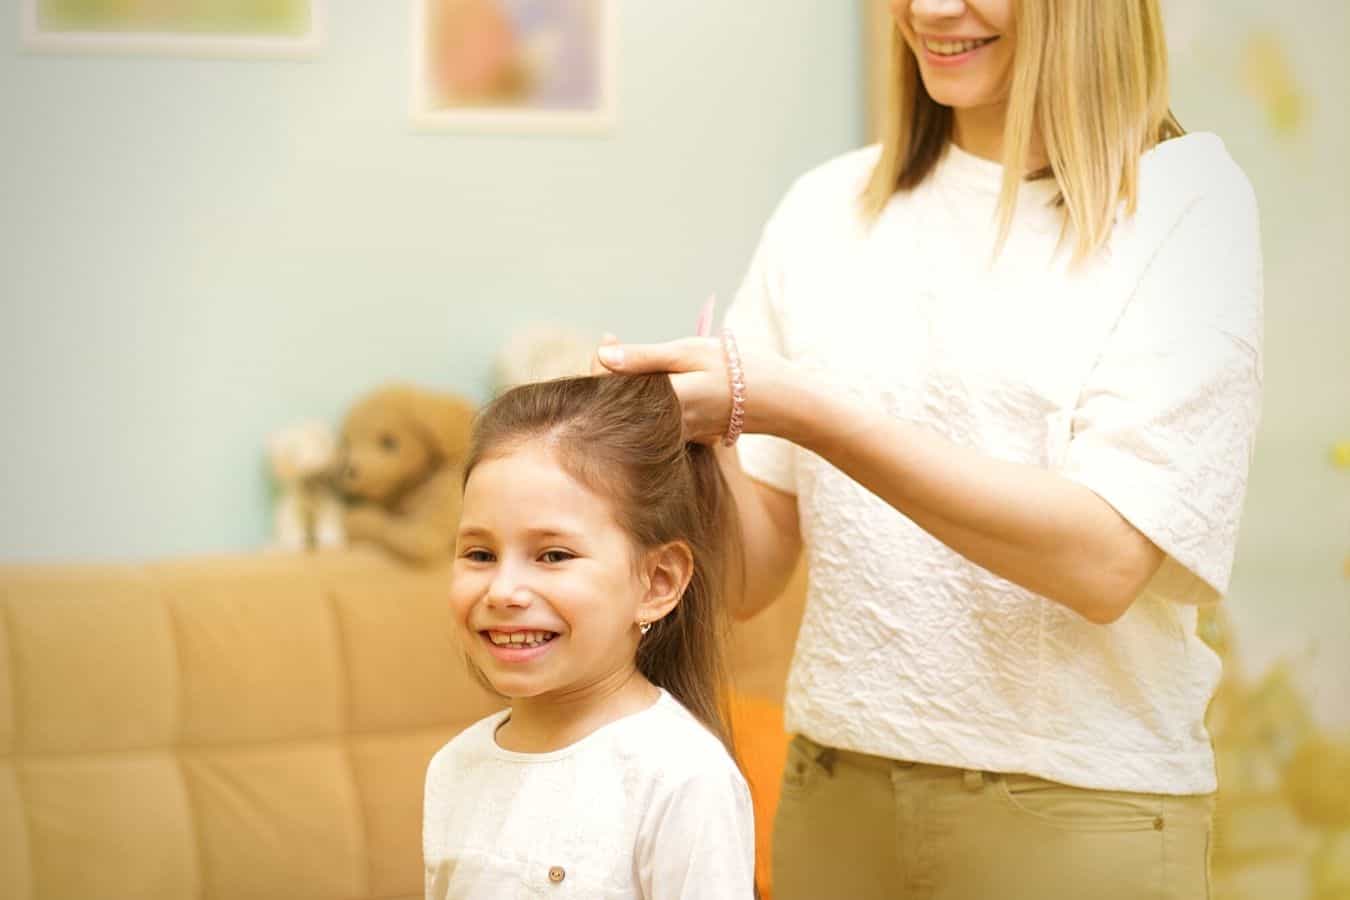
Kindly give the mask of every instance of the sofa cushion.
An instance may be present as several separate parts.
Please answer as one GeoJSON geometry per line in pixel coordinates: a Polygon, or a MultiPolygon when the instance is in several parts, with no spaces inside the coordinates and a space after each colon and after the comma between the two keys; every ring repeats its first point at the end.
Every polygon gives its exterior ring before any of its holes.
{"type": "Polygon", "coordinates": [[[196,828],[177,758],[171,750],[161,749],[50,756],[22,761],[19,766],[20,789],[26,808],[35,895],[41,898],[161,898],[202,896],[196,828]]]}
{"type": "Polygon", "coordinates": [[[0,895],[13,900],[30,900],[33,894],[31,856],[26,818],[27,811],[21,801],[15,765],[7,758],[0,758],[0,895]]]}
{"type": "Polygon", "coordinates": [[[414,841],[409,841],[406,824],[410,820],[421,821],[425,770],[430,758],[458,732],[459,728],[437,728],[405,734],[360,736],[351,741],[351,760],[362,808],[370,860],[370,891],[372,896],[421,895],[424,888],[420,827],[414,841]]]}
{"type": "Polygon", "coordinates": [[[343,664],[334,609],[314,566],[298,567],[280,557],[262,557],[224,564],[216,563],[162,565],[156,571],[175,628],[182,679],[182,743],[189,745],[217,745],[269,741],[305,741],[336,736],[344,730],[343,664]]]}
{"type": "Polygon", "coordinates": [[[370,896],[362,810],[345,741],[326,738],[318,741],[274,743],[190,751],[183,755],[183,772],[196,814],[201,844],[206,896],[242,900],[330,900],[370,896]]]}
{"type": "Polygon", "coordinates": [[[128,567],[91,567],[87,568],[28,570],[3,585],[14,680],[14,727],[18,748],[27,753],[77,753],[126,751],[168,746],[177,736],[178,659],[169,616],[153,581],[141,570],[128,567]]]}

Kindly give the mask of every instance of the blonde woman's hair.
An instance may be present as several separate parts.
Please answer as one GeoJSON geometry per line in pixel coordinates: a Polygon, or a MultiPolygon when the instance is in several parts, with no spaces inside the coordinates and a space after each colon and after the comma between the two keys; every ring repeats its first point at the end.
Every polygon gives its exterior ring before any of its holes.
{"type": "MultiPolygon", "coordinates": [[[[1072,237],[1075,261],[1083,259],[1101,247],[1109,235],[1119,205],[1132,214],[1137,201],[1139,158],[1152,146],[1185,133],[1169,109],[1167,56],[1159,0],[1017,0],[1016,47],[1004,129],[1003,180],[998,209],[998,246],[1006,241],[1033,138],[1039,135],[1049,166],[1030,177],[1054,176],[1064,214],[1064,238],[1072,237]]],[[[881,122],[881,155],[861,198],[865,215],[874,220],[896,192],[913,189],[935,168],[951,139],[953,111],[933,100],[923,84],[915,56],[892,19],[887,99],[881,122]]]]}

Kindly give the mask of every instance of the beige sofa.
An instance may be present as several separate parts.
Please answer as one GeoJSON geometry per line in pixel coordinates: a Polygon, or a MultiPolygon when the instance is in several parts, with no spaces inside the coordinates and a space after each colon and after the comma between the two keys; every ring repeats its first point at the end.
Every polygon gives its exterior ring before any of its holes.
{"type": "MultiPolygon", "coordinates": [[[[346,551],[309,556],[239,556],[136,565],[0,566],[0,896],[8,900],[273,900],[353,900],[421,897],[420,831],[422,776],[431,754],[459,729],[494,708],[495,700],[471,681],[450,642],[445,569],[412,570],[373,552],[346,551]]],[[[737,629],[734,664],[740,692],[778,702],[800,605],[800,578],[789,601],[737,629]]]]}

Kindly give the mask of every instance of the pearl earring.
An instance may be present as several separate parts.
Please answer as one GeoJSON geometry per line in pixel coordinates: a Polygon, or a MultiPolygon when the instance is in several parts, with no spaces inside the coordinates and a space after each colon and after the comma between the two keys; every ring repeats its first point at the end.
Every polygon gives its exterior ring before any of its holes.
{"type": "Polygon", "coordinates": [[[639,626],[640,634],[643,635],[647,634],[650,630],[652,626],[652,623],[647,621],[640,621],[639,626]]]}

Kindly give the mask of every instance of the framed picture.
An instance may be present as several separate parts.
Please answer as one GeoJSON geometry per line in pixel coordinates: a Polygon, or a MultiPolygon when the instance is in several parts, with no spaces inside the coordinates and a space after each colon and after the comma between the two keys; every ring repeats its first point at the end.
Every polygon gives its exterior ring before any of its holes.
{"type": "Polygon", "coordinates": [[[414,0],[412,47],[411,117],[418,130],[561,131],[603,131],[613,124],[615,98],[615,0],[414,0]]]}
{"type": "Polygon", "coordinates": [[[324,0],[21,0],[24,45],[32,50],[58,52],[99,52],[198,56],[303,58],[315,55],[321,43],[324,0]]]}

